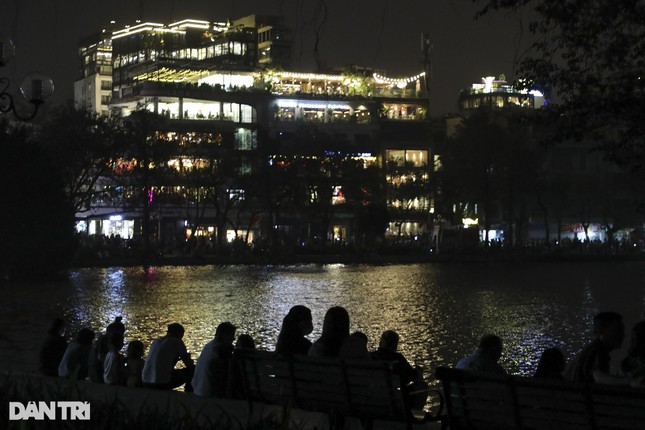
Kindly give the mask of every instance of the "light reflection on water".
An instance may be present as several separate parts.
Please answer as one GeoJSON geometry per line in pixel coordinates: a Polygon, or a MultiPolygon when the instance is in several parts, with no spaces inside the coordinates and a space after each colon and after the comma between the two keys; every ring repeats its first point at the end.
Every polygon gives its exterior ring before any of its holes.
{"type": "Polygon", "coordinates": [[[5,329],[0,338],[0,368],[35,369],[38,344],[51,318],[62,314],[69,320],[72,334],[85,325],[101,332],[115,316],[122,315],[127,328],[126,339],[140,339],[147,345],[172,322],[181,322],[186,328],[185,342],[195,357],[212,337],[217,323],[228,320],[239,326],[238,333],[246,332],[254,337],[260,349],[273,349],[282,319],[291,306],[302,303],[312,309],[315,328],[311,340],[319,336],[325,310],[334,305],[346,306],[351,318],[351,329],[366,332],[372,348],[376,348],[381,331],[392,328],[401,334],[401,351],[429,376],[438,365],[451,365],[460,357],[471,352],[483,333],[498,333],[507,344],[501,361],[512,374],[532,374],[541,350],[554,346],[561,347],[569,357],[590,337],[591,315],[601,310],[615,310],[623,314],[629,327],[645,315],[643,263],[559,264],[532,264],[448,265],[315,265],[272,267],[246,266],[160,267],[146,274],[139,268],[84,269],[73,272],[69,281],[46,285],[3,286],[5,299],[0,305],[0,322],[5,329]]]}

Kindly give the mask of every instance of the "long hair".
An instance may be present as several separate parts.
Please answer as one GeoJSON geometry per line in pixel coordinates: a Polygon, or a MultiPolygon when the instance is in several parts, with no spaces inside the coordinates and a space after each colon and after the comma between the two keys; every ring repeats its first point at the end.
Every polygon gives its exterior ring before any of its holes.
{"type": "Polygon", "coordinates": [[[337,356],[344,339],[349,336],[349,314],[345,308],[338,306],[334,306],[328,310],[324,318],[322,332],[322,334],[319,340],[324,346],[327,353],[326,355],[337,356]]]}
{"type": "Polygon", "coordinates": [[[294,341],[304,336],[299,327],[299,322],[312,319],[311,310],[305,306],[301,305],[297,305],[292,307],[286,316],[284,317],[280,333],[279,332],[276,348],[276,352],[281,353],[291,353],[294,341]]]}

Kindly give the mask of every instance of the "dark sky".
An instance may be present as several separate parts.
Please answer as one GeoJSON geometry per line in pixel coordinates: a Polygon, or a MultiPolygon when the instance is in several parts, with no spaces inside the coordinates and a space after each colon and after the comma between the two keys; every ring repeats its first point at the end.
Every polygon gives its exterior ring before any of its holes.
{"type": "Polygon", "coordinates": [[[101,29],[112,19],[120,26],[133,23],[137,19],[166,23],[187,18],[224,21],[253,13],[283,14],[294,31],[295,47],[295,70],[314,71],[315,26],[319,26],[318,46],[319,56],[330,66],[357,65],[384,69],[391,78],[414,75],[422,71],[421,32],[429,33],[433,46],[432,54],[433,74],[431,82],[431,114],[436,115],[455,111],[458,91],[480,81],[482,76],[505,74],[509,80],[515,79],[514,64],[530,36],[521,30],[520,19],[515,16],[497,14],[475,21],[476,6],[468,0],[226,0],[0,0],[0,32],[7,34],[16,44],[16,56],[12,63],[0,70],[1,75],[12,78],[12,88],[17,87],[23,75],[35,70],[46,73],[54,79],[56,87],[53,104],[61,103],[73,97],[73,82],[78,76],[77,51],[79,38],[101,29]],[[328,18],[323,22],[324,5],[328,18]]]}

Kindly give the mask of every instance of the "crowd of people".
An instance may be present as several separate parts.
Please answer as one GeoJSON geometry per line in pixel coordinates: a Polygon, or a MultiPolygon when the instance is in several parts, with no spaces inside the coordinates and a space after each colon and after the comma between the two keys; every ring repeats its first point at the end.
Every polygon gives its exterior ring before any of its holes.
{"type": "MultiPolygon", "coordinates": [[[[237,327],[229,322],[222,322],[217,326],[213,340],[205,344],[196,364],[183,342],[184,328],[179,322],[168,325],[166,333],[153,341],[144,359],[145,347],[141,341],[133,340],[127,344],[126,355],[122,355],[126,330],[121,317],[117,317],[98,338],[90,328],[81,328],[74,339],[68,343],[65,337],[65,322],[61,319],[54,320],[40,351],[40,370],[44,375],[91,380],[98,383],[165,390],[184,386],[184,391],[203,396],[243,398],[243,386],[239,369],[235,364],[236,354],[255,350],[254,339],[248,334],[236,335],[237,327]]],[[[428,386],[420,370],[411,365],[398,350],[400,338],[396,331],[388,330],[382,333],[377,350],[369,352],[367,336],[361,332],[350,333],[350,318],[346,309],[339,306],[332,307],[325,314],[321,336],[312,343],[307,337],[313,330],[312,312],[305,306],[299,305],[291,308],[283,320],[276,344],[275,353],[288,357],[298,355],[360,359],[393,360],[400,375],[404,394],[413,408],[421,409],[426,401],[428,386]]],[[[586,382],[640,386],[645,376],[645,321],[638,322],[632,329],[631,345],[618,373],[610,371],[610,352],[622,346],[625,336],[625,325],[620,314],[613,312],[601,312],[594,317],[594,338],[568,364],[560,348],[548,348],[542,353],[534,377],[586,382]]],[[[469,371],[504,375],[508,373],[499,362],[504,348],[502,339],[493,333],[482,336],[476,350],[456,363],[455,368],[469,371]]]]}
{"type": "MultiPolygon", "coordinates": [[[[602,312],[594,316],[593,322],[594,332],[593,338],[568,364],[562,351],[557,348],[548,348],[544,350],[539,360],[534,377],[558,379],[578,382],[641,386],[645,375],[645,321],[638,322],[632,329],[631,344],[626,357],[621,361],[618,372],[612,372],[610,364],[611,352],[622,347],[625,336],[625,326],[622,316],[615,312],[602,312]]],[[[503,340],[498,336],[489,333],[481,338],[477,350],[470,355],[458,361],[455,367],[459,369],[496,374],[508,374],[499,363],[503,350],[503,340]]]]}

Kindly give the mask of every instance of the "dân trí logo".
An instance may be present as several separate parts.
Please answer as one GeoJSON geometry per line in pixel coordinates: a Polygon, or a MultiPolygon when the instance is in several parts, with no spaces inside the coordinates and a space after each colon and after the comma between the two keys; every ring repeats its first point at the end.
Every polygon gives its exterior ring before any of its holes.
{"type": "Polygon", "coordinates": [[[27,420],[31,419],[38,420],[43,420],[47,419],[52,420],[90,420],[90,403],[78,401],[48,401],[50,402],[41,401],[37,402],[31,401],[26,404],[19,402],[9,402],[9,420],[27,420]]]}

